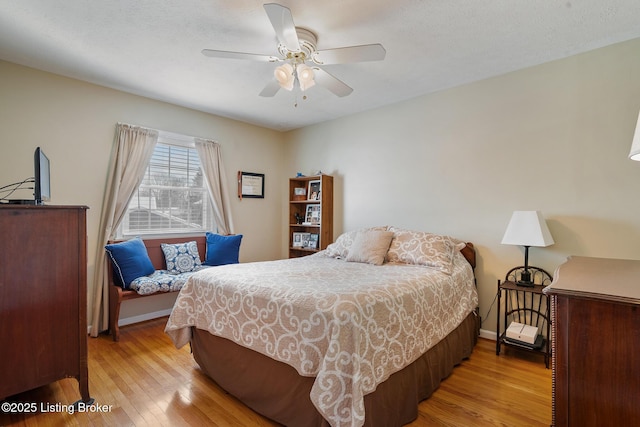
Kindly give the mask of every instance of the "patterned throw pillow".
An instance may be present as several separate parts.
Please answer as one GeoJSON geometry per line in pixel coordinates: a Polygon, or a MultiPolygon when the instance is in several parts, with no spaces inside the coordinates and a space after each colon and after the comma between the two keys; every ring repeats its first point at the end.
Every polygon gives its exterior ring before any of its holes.
{"type": "Polygon", "coordinates": [[[453,266],[453,259],[455,251],[460,249],[459,241],[450,237],[426,232],[406,230],[391,227],[390,230],[394,232],[394,237],[387,253],[386,262],[401,263],[428,266],[439,270],[447,274],[451,274],[453,266]]]}
{"type": "Polygon", "coordinates": [[[201,265],[201,262],[196,242],[194,241],[177,244],[168,244],[162,243],[161,245],[165,258],[167,270],[173,274],[177,274],[194,271],[201,265]]]}

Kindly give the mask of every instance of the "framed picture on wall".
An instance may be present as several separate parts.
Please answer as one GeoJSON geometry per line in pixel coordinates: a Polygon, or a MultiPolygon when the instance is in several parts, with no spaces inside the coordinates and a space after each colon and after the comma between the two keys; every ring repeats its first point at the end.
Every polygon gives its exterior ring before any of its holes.
{"type": "Polygon", "coordinates": [[[238,171],[238,196],[240,199],[245,198],[264,198],[264,184],[265,174],[257,173],[238,171]]]}

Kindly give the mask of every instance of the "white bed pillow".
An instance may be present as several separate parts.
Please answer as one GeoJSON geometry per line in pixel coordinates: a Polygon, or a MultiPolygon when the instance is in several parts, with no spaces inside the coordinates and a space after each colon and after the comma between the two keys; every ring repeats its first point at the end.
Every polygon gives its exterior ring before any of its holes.
{"type": "Polygon", "coordinates": [[[455,251],[459,250],[464,246],[464,242],[450,237],[426,232],[407,230],[391,227],[389,231],[393,231],[394,235],[386,257],[386,262],[411,264],[427,266],[441,271],[447,274],[451,274],[453,266],[453,258],[455,251]]]}
{"type": "Polygon", "coordinates": [[[346,256],[346,261],[366,263],[376,265],[382,265],[384,261],[392,239],[394,235],[392,231],[368,230],[357,232],[346,256]]]}
{"type": "Polygon", "coordinates": [[[357,233],[363,231],[372,230],[387,231],[388,227],[386,226],[376,226],[378,227],[365,228],[343,233],[337,238],[335,242],[327,246],[325,250],[325,254],[330,257],[337,258],[345,259],[348,255],[349,250],[357,233]]]}

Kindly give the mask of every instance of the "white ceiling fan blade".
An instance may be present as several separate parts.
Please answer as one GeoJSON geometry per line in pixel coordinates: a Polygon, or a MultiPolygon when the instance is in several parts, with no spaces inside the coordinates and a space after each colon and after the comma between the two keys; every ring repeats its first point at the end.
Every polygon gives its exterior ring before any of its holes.
{"type": "Polygon", "coordinates": [[[280,83],[276,80],[274,79],[270,81],[260,93],[259,96],[264,97],[272,97],[277,93],[280,88],[280,83]]]}
{"type": "Polygon", "coordinates": [[[377,61],[385,59],[386,51],[381,44],[370,44],[368,45],[363,45],[332,49],[322,50],[317,51],[313,58],[314,61],[320,64],[337,64],[355,62],[377,61]]]}
{"type": "Polygon", "coordinates": [[[316,83],[326,88],[337,96],[342,97],[349,95],[353,90],[353,89],[340,80],[324,70],[317,67],[313,67],[314,72],[314,76],[316,83]]]}
{"type": "Polygon", "coordinates": [[[224,51],[208,49],[202,49],[202,54],[208,57],[230,59],[250,60],[264,62],[277,62],[281,60],[277,57],[268,55],[256,54],[240,52],[224,51]]]}
{"type": "Polygon", "coordinates": [[[268,4],[264,4],[264,8],[275,31],[279,42],[285,46],[288,50],[296,52],[301,50],[293,18],[290,9],[281,5],[274,3],[270,3],[268,4]]]}

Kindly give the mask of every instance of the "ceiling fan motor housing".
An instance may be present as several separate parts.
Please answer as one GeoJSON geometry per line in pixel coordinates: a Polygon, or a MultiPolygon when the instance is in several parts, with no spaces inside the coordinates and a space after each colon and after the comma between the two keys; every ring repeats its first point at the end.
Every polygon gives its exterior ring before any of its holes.
{"type": "Polygon", "coordinates": [[[317,36],[309,30],[300,27],[296,27],[296,33],[298,37],[300,47],[300,51],[292,51],[287,46],[282,43],[279,44],[278,49],[279,53],[287,60],[293,61],[297,64],[302,63],[306,60],[310,60],[316,62],[314,57],[317,50],[316,46],[317,42],[317,36]]]}

